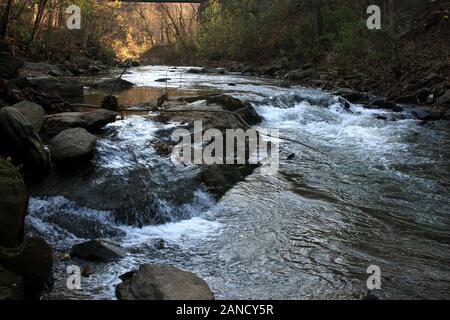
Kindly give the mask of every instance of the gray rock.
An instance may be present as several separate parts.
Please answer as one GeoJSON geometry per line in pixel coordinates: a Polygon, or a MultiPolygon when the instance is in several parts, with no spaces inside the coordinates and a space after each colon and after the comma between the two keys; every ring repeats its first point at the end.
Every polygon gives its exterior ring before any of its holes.
{"type": "Polygon", "coordinates": [[[0,265],[0,301],[23,300],[24,298],[23,280],[20,276],[13,273],[5,269],[0,265]]]}
{"type": "Polygon", "coordinates": [[[92,133],[95,133],[109,123],[114,122],[118,114],[119,113],[105,109],[101,109],[90,112],[69,112],[50,115],[45,118],[44,124],[42,130],[42,135],[45,137],[50,138],[67,129],[79,127],[87,130],[92,133]]]}
{"type": "Polygon", "coordinates": [[[450,103],[450,89],[446,91],[442,96],[438,97],[436,101],[437,105],[441,105],[450,103]]]}
{"type": "Polygon", "coordinates": [[[75,79],[63,79],[43,78],[38,79],[29,79],[30,83],[36,88],[47,92],[54,95],[58,95],[64,98],[68,98],[79,97],[83,95],[84,91],[81,82],[75,79]]]}
{"type": "Polygon", "coordinates": [[[82,128],[71,128],[73,129],[68,129],[61,132],[50,141],[51,149],[53,158],[58,162],[69,162],[73,163],[80,160],[88,159],[92,156],[96,146],[97,138],[86,130],[82,128]]]}
{"type": "Polygon", "coordinates": [[[119,300],[214,300],[214,295],[205,281],[193,273],[182,270],[170,265],[158,264],[146,264],[140,266],[139,271],[128,273],[120,278],[124,281],[116,287],[116,295],[119,300]]]}
{"type": "Polygon", "coordinates": [[[120,248],[109,242],[99,239],[95,239],[97,240],[92,240],[82,243],[76,245],[72,247],[71,255],[85,260],[89,260],[107,262],[111,261],[118,260],[126,256],[126,252],[125,252],[120,248]]]}
{"type": "Polygon", "coordinates": [[[7,248],[15,247],[22,243],[24,235],[24,221],[28,206],[28,198],[25,184],[21,175],[13,165],[6,161],[0,159],[0,234],[0,246],[7,248]]]}
{"type": "Polygon", "coordinates": [[[224,110],[233,112],[237,112],[249,125],[253,125],[258,124],[263,120],[261,116],[257,113],[251,104],[249,103],[225,94],[214,94],[210,95],[191,97],[183,97],[179,100],[185,101],[191,103],[196,101],[205,100],[210,104],[217,104],[223,107],[224,110]]]}
{"type": "Polygon", "coordinates": [[[63,71],[56,66],[43,62],[34,63],[32,62],[25,62],[20,73],[27,76],[30,76],[35,77],[42,76],[40,77],[49,75],[55,77],[59,77],[68,76],[69,74],[63,71]]]}
{"type": "Polygon", "coordinates": [[[12,106],[12,108],[14,108],[23,114],[25,117],[31,124],[35,130],[36,133],[39,133],[44,122],[45,116],[45,112],[42,106],[39,105],[35,103],[28,101],[22,101],[12,106]]]}
{"type": "Polygon", "coordinates": [[[50,222],[67,231],[79,238],[89,239],[98,238],[105,238],[124,237],[127,233],[120,229],[116,228],[105,222],[87,216],[81,215],[77,212],[57,211],[45,216],[43,220],[46,222],[50,222]]]}
{"type": "Polygon", "coordinates": [[[33,126],[29,122],[19,111],[14,108],[9,107],[5,107],[0,110],[0,153],[6,156],[10,156],[16,165],[23,164],[26,177],[26,179],[41,179],[47,175],[49,167],[48,157],[40,138],[34,130],[33,126]]]}

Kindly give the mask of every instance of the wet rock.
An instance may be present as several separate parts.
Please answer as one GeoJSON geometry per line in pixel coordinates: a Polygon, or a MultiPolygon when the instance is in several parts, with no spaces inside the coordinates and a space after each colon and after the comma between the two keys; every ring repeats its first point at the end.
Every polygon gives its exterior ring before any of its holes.
{"type": "Polygon", "coordinates": [[[163,78],[155,80],[155,82],[160,82],[164,83],[169,81],[173,79],[170,78],[163,78]]]}
{"type": "Polygon", "coordinates": [[[157,154],[162,156],[166,156],[170,155],[173,149],[174,148],[170,145],[158,139],[153,139],[149,141],[149,143],[155,150],[157,154]]]}
{"type": "Polygon", "coordinates": [[[24,298],[24,294],[23,281],[22,277],[15,274],[5,269],[0,265],[0,301],[23,300],[24,298]]]}
{"type": "Polygon", "coordinates": [[[351,102],[355,102],[360,101],[363,97],[363,95],[359,92],[353,89],[347,88],[340,88],[332,92],[332,94],[340,96],[350,101],[351,102]]]}
{"type": "Polygon", "coordinates": [[[96,88],[105,89],[111,89],[115,86],[115,90],[125,90],[134,87],[134,84],[126,80],[122,79],[108,79],[98,84],[94,84],[92,87],[96,88]]]}
{"type": "Polygon", "coordinates": [[[82,128],[71,128],[73,129],[68,129],[61,132],[50,141],[52,156],[58,162],[67,162],[74,163],[88,159],[92,157],[96,146],[97,138],[86,130],[82,128]]]}
{"type": "Polygon", "coordinates": [[[90,112],[68,112],[50,115],[45,118],[44,124],[42,130],[42,135],[47,138],[51,138],[63,131],[67,129],[79,127],[87,130],[92,133],[95,133],[106,125],[116,120],[118,113],[113,111],[102,109],[101,109],[90,112]]]}
{"type": "Polygon", "coordinates": [[[204,73],[202,68],[193,68],[189,69],[185,72],[187,73],[196,74],[200,74],[204,73]]]}
{"type": "Polygon", "coordinates": [[[13,165],[6,161],[0,159],[0,234],[0,246],[7,248],[15,247],[22,243],[24,235],[24,221],[28,206],[28,198],[25,184],[21,175],[13,165]]]}
{"type": "Polygon", "coordinates": [[[90,112],[82,113],[80,118],[84,121],[83,128],[93,133],[96,133],[106,125],[115,121],[118,115],[118,113],[114,111],[104,109],[101,109],[90,112]]]}
{"type": "Polygon", "coordinates": [[[96,240],[92,240],[82,243],[76,245],[72,247],[71,255],[85,260],[106,262],[118,260],[126,256],[126,253],[122,249],[105,240],[97,239],[96,240]]]}
{"type": "Polygon", "coordinates": [[[173,266],[161,264],[147,264],[140,266],[139,270],[133,273],[129,273],[121,279],[125,280],[116,287],[116,295],[119,300],[214,300],[214,295],[205,281],[194,274],[177,268],[173,266]]]}
{"type": "Polygon", "coordinates": [[[22,66],[23,65],[23,61],[13,56],[3,52],[4,53],[0,53],[0,78],[7,79],[11,79],[17,77],[18,73],[18,71],[22,66]]]}
{"type": "Polygon", "coordinates": [[[43,290],[44,290],[51,286],[51,279],[53,263],[53,256],[51,247],[46,242],[44,239],[38,237],[34,237],[24,241],[22,245],[17,248],[3,249],[0,248],[0,264],[6,269],[14,273],[23,277],[25,292],[25,297],[29,299],[38,299],[43,290]]]}
{"type": "Polygon", "coordinates": [[[79,238],[89,239],[102,238],[106,238],[125,237],[126,232],[112,226],[109,223],[86,216],[81,215],[76,212],[58,211],[42,218],[44,222],[48,222],[54,224],[79,238]]]}
{"type": "Polygon", "coordinates": [[[83,277],[87,278],[91,276],[91,275],[95,273],[94,272],[93,268],[90,265],[84,266],[81,273],[83,277]]]}
{"type": "Polygon", "coordinates": [[[258,124],[263,120],[261,116],[257,113],[250,103],[241,100],[225,94],[212,94],[214,95],[209,95],[193,97],[183,97],[178,99],[190,103],[197,101],[206,100],[210,104],[217,104],[221,106],[224,110],[232,112],[237,112],[249,125],[253,125],[258,124]]]}
{"type": "Polygon", "coordinates": [[[369,104],[368,107],[374,109],[382,109],[391,110],[395,112],[403,112],[404,110],[403,108],[398,105],[394,102],[387,100],[379,99],[381,100],[377,100],[369,104]]]}
{"type": "Polygon", "coordinates": [[[45,116],[45,112],[43,107],[33,102],[27,101],[23,101],[12,106],[14,108],[24,115],[24,116],[30,123],[33,127],[36,133],[39,133],[44,122],[45,116]]]}
{"type": "Polygon", "coordinates": [[[0,110],[0,154],[11,157],[15,165],[24,165],[24,171],[27,179],[41,179],[47,175],[49,167],[48,157],[40,138],[35,131],[33,127],[23,115],[16,109],[9,107],[5,107],[0,110]]]}
{"type": "Polygon", "coordinates": [[[234,187],[237,183],[242,181],[256,169],[257,165],[228,165],[222,164],[220,165],[215,165],[203,166],[200,173],[195,179],[198,182],[204,186],[211,193],[218,199],[222,197],[227,191],[234,187]]]}
{"type": "Polygon", "coordinates": [[[34,88],[47,92],[54,95],[58,95],[64,98],[82,97],[84,91],[83,86],[79,80],[73,79],[65,79],[43,78],[38,79],[28,79],[34,88]]]}

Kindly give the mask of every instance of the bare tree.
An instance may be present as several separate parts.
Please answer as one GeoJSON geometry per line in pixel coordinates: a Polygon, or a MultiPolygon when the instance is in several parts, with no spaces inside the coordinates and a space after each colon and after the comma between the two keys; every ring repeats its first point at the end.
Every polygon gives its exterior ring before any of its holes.
{"type": "Polygon", "coordinates": [[[0,27],[0,38],[3,39],[7,36],[8,31],[8,27],[10,20],[11,11],[13,3],[13,0],[8,0],[3,14],[1,18],[0,27]]]}

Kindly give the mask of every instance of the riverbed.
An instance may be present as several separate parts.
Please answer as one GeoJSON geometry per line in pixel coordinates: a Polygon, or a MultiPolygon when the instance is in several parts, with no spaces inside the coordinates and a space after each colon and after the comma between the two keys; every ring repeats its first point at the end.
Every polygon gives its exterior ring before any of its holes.
{"type": "MultiPolygon", "coordinates": [[[[404,106],[404,112],[369,109],[362,105],[345,106],[341,99],[323,91],[293,85],[277,80],[244,76],[236,74],[187,74],[188,67],[147,66],[130,69],[123,79],[136,83],[136,87],[120,93],[120,104],[133,105],[155,100],[163,90],[171,90],[171,96],[195,95],[211,92],[224,92],[251,103],[265,121],[258,127],[280,129],[281,135],[306,143],[324,152],[319,153],[288,141],[282,141],[280,171],[271,177],[257,170],[244,181],[237,184],[219,201],[190,181],[198,168],[176,166],[147,146],[157,131],[177,125],[158,123],[139,114],[128,113],[125,119],[108,125],[99,136],[98,151],[91,167],[62,174],[33,192],[27,219],[30,231],[41,234],[58,251],[67,252],[73,244],[83,241],[93,233],[110,239],[126,249],[127,257],[117,262],[105,264],[58,260],[55,267],[55,289],[45,298],[90,299],[114,299],[114,290],[120,275],[144,263],[168,263],[196,273],[207,281],[218,299],[360,299],[366,295],[367,268],[371,265],[380,266],[383,292],[386,299],[425,299],[450,298],[450,131],[447,121],[439,121],[423,124],[412,115],[413,106],[404,106]],[[74,292],[66,288],[66,266],[74,263],[91,267],[94,274],[82,279],[82,289],[74,292]],[[86,225],[95,226],[94,231],[86,231],[86,225]],[[154,81],[165,78],[166,82],[154,81]]],[[[83,103],[98,103],[106,92],[86,88],[83,103]]]]}

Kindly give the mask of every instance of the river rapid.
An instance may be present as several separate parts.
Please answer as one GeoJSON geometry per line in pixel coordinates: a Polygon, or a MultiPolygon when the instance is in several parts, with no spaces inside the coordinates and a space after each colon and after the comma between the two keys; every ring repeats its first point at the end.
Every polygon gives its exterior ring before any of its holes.
{"type": "MultiPolygon", "coordinates": [[[[170,128],[177,124],[161,124],[135,113],[107,126],[99,136],[98,150],[92,166],[53,176],[32,193],[27,220],[30,232],[41,234],[58,251],[67,252],[72,245],[93,237],[109,238],[126,249],[128,257],[113,263],[93,263],[58,260],[55,266],[55,288],[46,298],[89,299],[114,299],[114,288],[122,274],[144,263],[167,263],[194,272],[206,280],[218,299],[359,299],[366,294],[367,267],[372,264],[380,267],[384,295],[388,299],[423,299],[450,298],[450,129],[446,121],[423,124],[412,116],[413,105],[401,113],[368,109],[361,105],[351,105],[348,111],[340,99],[322,91],[291,85],[274,80],[230,74],[190,74],[182,67],[145,66],[131,69],[123,78],[136,84],[135,88],[121,93],[120,100],[124,105],[139,104],[156,98],[164,88],[173,89],[171,96],[194,95],[207,92],[224,92],[252,103],[264,120],[258,128],[276,128],[284,136],[304,142],[324,152],[318,153],[288,141],[281,141],[280,171],[274,176],[263,175],[258,169],[244,181],[237,184],[218,202],[206,191],[191,182],[198,168],[176,166],[147,146],[158,130],[170,128]],[[66,267],[71,264],[90,265],[94,274],[82,279],[82,289],[74,292],[66,288],[66,267]],[[172,78],[167,82],[155,82],[162,78],[172,78]]],[[[104,93],[86,88],[85,103],[98,102],[104,93]]]]}

